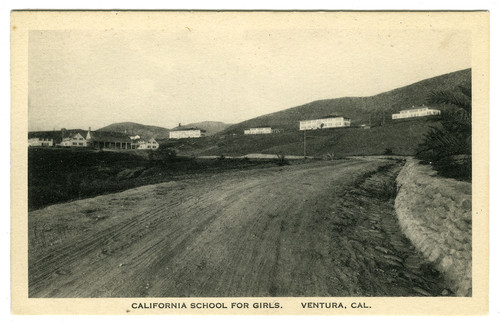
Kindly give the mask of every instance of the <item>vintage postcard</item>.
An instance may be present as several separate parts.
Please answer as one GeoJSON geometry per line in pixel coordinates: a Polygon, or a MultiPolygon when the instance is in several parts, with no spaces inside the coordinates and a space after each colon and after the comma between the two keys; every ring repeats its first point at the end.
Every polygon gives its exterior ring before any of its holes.
{"type": "Polygon", "coordinates": [[[12,312],[16,314],[82,314],[393,315],[483,315],[488,313],[489,12],[483,11],[445,12],[223,11],[13,11],[11,16],[12,148],[12,312]]]}

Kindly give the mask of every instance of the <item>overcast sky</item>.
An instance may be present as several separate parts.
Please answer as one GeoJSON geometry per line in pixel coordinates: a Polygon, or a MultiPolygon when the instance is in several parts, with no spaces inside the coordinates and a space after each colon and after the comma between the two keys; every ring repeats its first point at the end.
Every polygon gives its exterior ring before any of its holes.
{"type": "Polygon", "coordinates": [[[455,30],[365,30],[240,28],[203,31],[186,26],[171,30],[31,31],[29,37],[29,130],[48,130],[65,128],[100,128],[111,123],[128,121],[171,128],[177,125],[208,120],[235,123],[258,116],[321,99],[349,96],[369,96],[413,83],[420,80],[470,67],[471,62],[468,33],[455,30]]]}

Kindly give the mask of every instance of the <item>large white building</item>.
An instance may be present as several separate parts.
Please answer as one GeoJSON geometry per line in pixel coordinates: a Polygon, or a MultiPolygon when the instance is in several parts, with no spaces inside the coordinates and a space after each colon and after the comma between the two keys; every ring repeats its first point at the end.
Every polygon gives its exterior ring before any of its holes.
{"type": "Polygon", "coordinates": [[[192,138],[197,138],[204,137],[206,131],[198,128],[187,128],[177,127],[179,128],[175,128],[169,132],[169,138],[171,139],[192,138]]]}
{"type": "Polygon", "coordinates": [[[440,115],[442,111],[435,109],[430,109],[430,108],[423,105],[421,106],[416,108],[413,105],[411,109],[408,109],[402,110],[398,113],[394,114],[392,114],[392,119],[400,119],[418,117],[422,117],[436,115],[440,115]]]}
{"type": "Polygon", "coordinates": [[[261,134],[269,134],[273,133],[271,127],[257,127],[255,128],[251,128],[244,130],[244,134],[246,135],[261,134]]]}
{"type": "Polygon", "coordinates": [[[312,130],[329,128],[344,127],[349,127],[351,124],[351,119],[342,116],[330,115],[332,116],[327,116],[317,119],[308,120],[300,121],[300,130],[312,130]]]}
{"type": "Polygon", "coordinates": [[[244,134],[247,135],[263,134],[282,133],[283,131],[283,129],[273,129],[270,127],[266,126],[262,126],[262,127],[249,128],[249,129],[244,130],[244,134]]]}

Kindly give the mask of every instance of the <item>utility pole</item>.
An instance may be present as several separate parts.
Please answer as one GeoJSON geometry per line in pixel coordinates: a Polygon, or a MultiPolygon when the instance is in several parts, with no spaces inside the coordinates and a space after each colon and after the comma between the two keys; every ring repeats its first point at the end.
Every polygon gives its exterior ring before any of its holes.
{"type": "Polygon", "coordinates": [[[303,143],[304,155],[304,159],[306,159],[306,130],[304,130],[304,136],[303,143]]]}

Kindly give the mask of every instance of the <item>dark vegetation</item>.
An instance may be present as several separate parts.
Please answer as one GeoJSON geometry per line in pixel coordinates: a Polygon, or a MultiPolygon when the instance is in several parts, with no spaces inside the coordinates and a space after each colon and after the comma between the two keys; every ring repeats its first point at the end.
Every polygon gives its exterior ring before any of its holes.
{"type": "Polygon", "coordinates": [[[224,159],[196,159],[189,157],[178,157],[168,148],[163,148],[155,153],[148,153],[144,151],[115,152],[86,149],[52,148],[30,148],[28,152],[28,208],[32,210],[53,204],[81,198],[91,197],[113,192],[117,192],[144,185],[159,183],[196,174],[210,173],[251,168],[276,166],[275,160],[224,159]]]}
{"type": "Polygon", "coordinates": [[[440,127],[433,127],[425,136],[425,140],[420,145],[416,156],[426,163],[432,164],[433,168],[442,176],[454,178],[469,181],[472,179],[472,145],[471,138],[472,134],[471,101],[471,87],[470,82],[449,91],[432,91],[427,100],[432,103],[442,103],[455,106],[455,108],[445,109],[442,114],[442,121],[440,127]]]}

